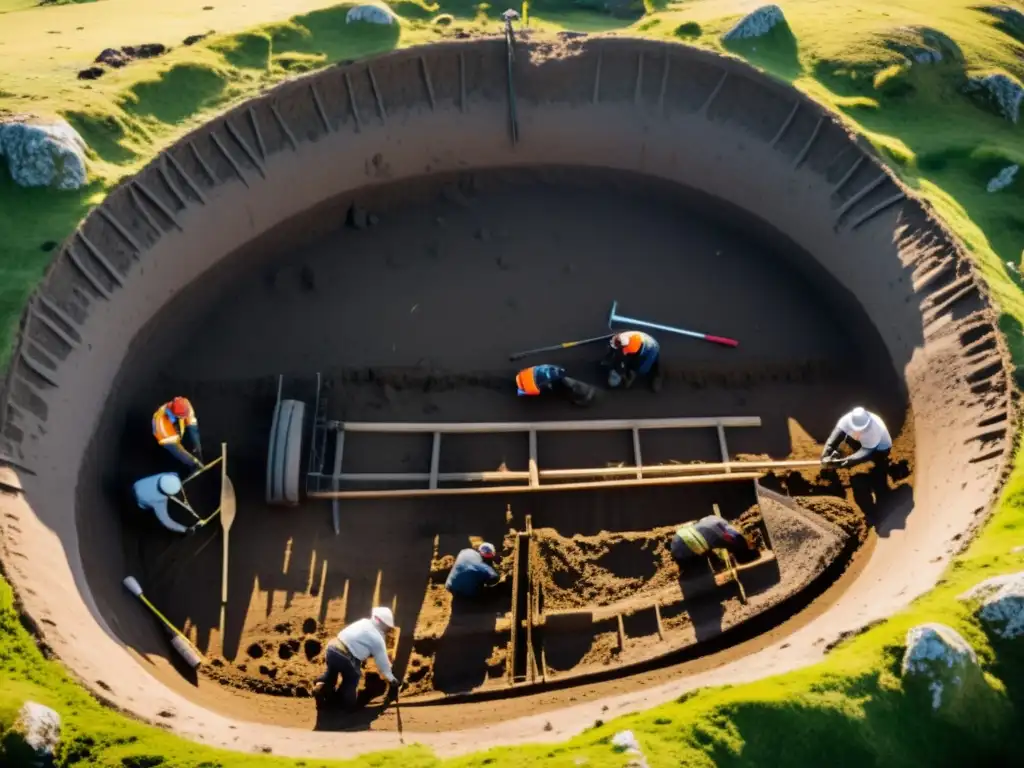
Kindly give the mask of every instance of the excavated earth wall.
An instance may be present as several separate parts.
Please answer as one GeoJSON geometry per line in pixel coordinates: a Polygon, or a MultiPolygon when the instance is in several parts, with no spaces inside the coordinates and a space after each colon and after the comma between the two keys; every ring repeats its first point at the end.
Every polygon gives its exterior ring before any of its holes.
{"type": "Polygon", "coordinates": [[[331,69],[281,85],[192,132],[111,193],[64,245],[28,309],[6,386],[2,416],[3,452],[13,460],[0,469],[4,568],[42,639],[96,695],[132,714],[218,747],[248,749],[265,744],[277,754],[334,756],[395,745],[389,734],[304,732],[237,721],[209,711],[156,680],[117,639],[117,628],[98,610],[82,565],[74,499],[79,473],[118,370],[140,332],[169,301],[230,254],[316,206],[369,186],[474,169],[557,165],[617,169],[675,182],[747,210],[814,257],[793,267],[846,287],[835,301],[864,308],[901,378],[914,416],[916,453],[914,497],[875,524],[880,538],[862,575],[831,608],[785,640],[718,669],[643,691],[468,731],[416,738],[446,754],[503,743],[560,739],[600,719],[673,698],[692,686],[747,680],[814,662],[836,636],[891,613],[931,586],[991,503],[1006,465],[1014,419],[1007,354],[983,287],[954,239],[837,120],[797,92],[735,61],[690,48],[621,38],[569,39],[521,44],[514,69],[519,141],[510,141],[505,43],[497,38],[410,49],[331,69]]]}

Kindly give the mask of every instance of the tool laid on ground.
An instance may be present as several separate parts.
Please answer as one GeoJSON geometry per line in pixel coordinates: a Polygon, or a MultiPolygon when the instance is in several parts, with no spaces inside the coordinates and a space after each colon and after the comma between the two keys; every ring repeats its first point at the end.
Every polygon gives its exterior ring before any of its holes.
{"type": "MultiPolygon", "coordinates": [[[[742,603],[747,604],[747,598],[744,586],[740,580],[733,556],[728,550],[722,549],[716,549],[715,551],[726,567],[732,580],[736,583],[742,603]]],[[[713,504],[713,510],[716,517],[722,518],[718,504],[713,504]]]]}
{"type": "Polygon", "coordinates": [[[616,314],[617,306],[617,299],[612,305],[609,315],[608,324],[609,329],[616,323],[636,326],[669,332],[703,340],[724,346],[737,347],[740,343],[734,339],[697,332],[640,320],[616,314]]]}
{"type": "Polygon", "coordinates": [[[220,631],[223,638],[225,626],[226,608],[228,597],[228,568],[229,546],[229,533],[236,514],[236,497],[233,485],[226,471],[226,444],[222,444],[222,456],[224,460],[221,465],[222,473],[220,508],[220,517],[223,533],[222,574],[221,606],[220,613],[220,631]]]}
{"type": "Polygon", "coordinates": [[[601,336],[565,342],[558,344],[537,348],[514,353],[509,356],[510,361],[518,360],[531,355],[554,351],[606,341],[616,334],[607,334],[601,336]]]}
{"type": "Polygon", "coordinates": [[[123,581],[124,586],[135,596],[159,619],[172,634],[172,645],[176,651],[193,670],[206,661],[199,650],[189,641],[187,637],[170,622],[148,599],[144,594],[141,585],[133,576],[128,576],[123,581]]]}

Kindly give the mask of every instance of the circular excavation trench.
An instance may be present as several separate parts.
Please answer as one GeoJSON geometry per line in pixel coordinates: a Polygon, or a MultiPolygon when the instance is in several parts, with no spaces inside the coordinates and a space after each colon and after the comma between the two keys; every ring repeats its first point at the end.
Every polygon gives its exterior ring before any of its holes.
{"type": "MultiPolygon", "coordinates": [[[[476,535],[498,543],[509,555],[529,513],[552,573],[541,574],[549,606],[605,605],[672,585],[657,566],[665,529],[716,505],[735,519],[757,501],[736,484],[343,503],[341,536],[333,534],[329,502],[268,509],[263,502],[266,447],[278,376],[312,407],[311,381],[321,371],[331,418],[370,421],[503,421],[753,415],[763,426],[728,431],[731,455],[812,458],[840,412],[859,402],[883,414],[895,436],[898,467],[884,497],[871,495],[862,472],[845,478],[849,502],[872,531],[840,584],[782,627],[795,608],[766,613],[732,650],[667,669],[615,670],[626,661],[600,644],[551,652],[553,676],[572,667],[604,670],[591,681],[499,701],[409,707],[404,719],[418,740],[447,754],[524,740],[559,739],[610,716],[665,701],[694,686],[747,680],[814,662],[834,640],[894,611],[929,587],[991,501],[1002,477],[1012,416],[1006,356],[985,294],[956,243],[838,123],[800,95],[737,62],[676,46],[601,37],[520,44],[514,74],[518,142],[510,141],[505,42],[492,40],[406,50],[289,83],[201,128],[114,192],[65,245],[29,310],[4,399],[4,561],[5,570],[42,639],[87,686],[114,705],[194,739],[229,748],[271,747],[276,754],[330,755],[392,746],[391,722],[319,716],[302,690],[328,636],[380,599],[395,600],[403,635],[398,660],[420,695],[458,692],[504,674],[495,638],[431,644],[431,623],[455,626],[440,585],[447,559],[476,535]],[[219,629],[220,545],[195,554],[124,515],[115,498],[125,479],[167,466],[146,432],[153,407],[180,391],[197,404],[207,453],[224,440],[238,498],[224,630],[219,629]],[[590,411],[514,398],[509,352],[603,332],[613,298],[626,314],[741,339],[735,351],[662,335],[665,391],[606,392],[590,411]],[[119,582],[138,573],[149,594],[211,657],[206,671],[190,682],[168,658],[166,639],[119,582]]],[[[544,467],[589,466],[630,459],[628,435],[544,435],[539,456],[544,467]]],[[[430,458],[429,440],[364,437],[345,450],[347,471],[419,471],[430,458]]],[[[446,437],[445,458],[453,470],[516,468],[525,461],[524,436],[446,437]]],[[[713,429],[645,435],[644,463],[719,459],[713,429]]],[[[810,473],[763,481],[827,515],[839,486],[810,473]]],[[[582,379],[598,381],[589,349],[556,358],[582,379]]],[[[625,627],[628,637],[650,637],[651,628],[625,627]]]]}

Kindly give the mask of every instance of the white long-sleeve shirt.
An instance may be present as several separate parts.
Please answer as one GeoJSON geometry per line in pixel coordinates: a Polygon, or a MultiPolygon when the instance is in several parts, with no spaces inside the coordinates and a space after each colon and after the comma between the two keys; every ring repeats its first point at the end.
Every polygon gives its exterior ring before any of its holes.
{"type": "Polygon", "coordinates": [[[852,410],[840,418],[828,442],[828,446],[838,445],[845,435],[857,440],[862,447],[850,459],[859,459],[876,450],[887,450],[892,448],[892,440],[889,432],[884,422],[878,415],[869,412],[870,419],[866,428],[860,432],[853,428],[852,410]]]}
{"type": "Polygon", "coordinates": [[[381,674],[390,682],[396,682],[387,653],[384,635],[377,627],[372,619],[366,618],[357,621],[346,627],[338,634],[338,638],[355,658],[361,663],[372,655],[381,674]]]}

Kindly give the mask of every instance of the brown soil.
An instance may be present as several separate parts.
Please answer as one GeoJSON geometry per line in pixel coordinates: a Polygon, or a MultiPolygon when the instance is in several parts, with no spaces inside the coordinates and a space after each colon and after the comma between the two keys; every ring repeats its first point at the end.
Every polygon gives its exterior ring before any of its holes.
{"type": "MultiPolygon", "coordinates": [[[[506,499],[430,499],[346,504],[342,537],[328,533],[323,505],[307,504],[291,511],[266,508],[262,500],[266,419],[277,390],[270,371],[292,371],[332,349],[345,350],[343,370],[324,364],[331,417],[358,420],[482,420],[579,417],[579,410],[560,402],[525,403],[508,393],[507,347],[529,347],[556,334],[586,336],[610,295],[659,317],[673,317],[681,304],[699,312],[702,326],[745,337],[757,326],[760,342],[729,352],[663,336],[667,388],[658,398],[643,390],[607,394],[586,416],[757,413],[767,421],[761,430],[729,430],[733,450],[782,457],[803,452],[804,430],[827,434],[841,392],[880,392],[877,382],[859,384],[834,346],[841,326],[797,277],[775,273],[741,229],[715,229],[712,207],[656,184],[579,172],[544,184],[518,174],[476,175],[472,187],[422,186],[383,191],[362,203],[381,217],[375,229],[342,227],[291,259],[234,281],[233,301],[202,308],[180,304],[177,318],[202,317],[202,325],[175,325],[175,342],[155,332],[146,350],[170,343],[172,367],[145,365],[122,391],[131,415],[110,445],[119,445],[117,478],[169,465],[143,426],[153,403],[175,391],[187,392],[199,410],[204,437],[228,441],[231,472],[240,499],[233,535],[232,573],[226,632],[218,632],[216,602],[203,600],[203,586],[219,572],[219,546],[210,545],[185,565],[176,562],[196,548],[149,526],[130,525],[124,538],[127,569],[138,575],[157,604],[190,632],[211,660],[199,681],[270,696],[306,698],[321,667],[326,640],[378,600],[395,604],[404,632],[397,662],[413,683],[410,694],[459,692],[505,684],[510,606],[512,533],[530,512],[535,529],[544,610],[618,604],[631,616],[657,595],[668,606],[685,591],[666,547],[675,525],[711,511],[712,502],[733,519],[757,504],[749,484],[723,484],[506,499]],[[505,548],[499,566],[507,577],[482,606],[455,611],[442,584],[453,557],[474,536],[505,548]],[[638,251],[633,299],[616,274],[625,231],[638,251]],[[656,290],[682,237],[692,252],[669,293],[656,290]],[[472,281],[473,293],[431,278],[440,243],[446,267],[472,281]],[[733,301],[717,310],[707,302],[696,276],[703,271],[733,301]],[[386,280],[390,299],[381,303],[358,301],[386,280]],[[784,401],[803,427],[768,417],[784,401]],[[732,254],[740,281],[719,274],[724,253],[732,254]],[[800,375],[779,382],[774,371],[787,364],[800,375]],[[560,245],[567,236],[574,245],[570,261],[560,245]],[[321,285],[343,286],[342,293],[321,293],[321,285]],[[286,277],[298,268],[315,282],[286,277]],[[820,360],[816,369],[795,361],[820,360]],[[457,328],[457,345],[446,341],[457,328]]],[[[562,650],[548,640],[551,674],[631,662],[651,654],[652,621],[636,617],[628,650],[612,649],[603,630],[562,650]]],[[[414,470],[429,461],[429,442],[420,437],[353,435],[346,442],[346,471],[414,470]]],[[[441,471],[525,467],[522,435],[446,437],[441,471]]],[[[545,468],[629,461],[631,444],[621,434],[543,435],[540,460],[545,468]]],[[[645,462],[716,460],[713,430],[644,434],[645,462]]],[[[665,615],[678,625],[666,648],[714,636],[778,599],[728,602],[694,630],[690,618],[665,615]]],[[[558,357],[583,379],[599,349],[558,357]]],[[[313,401],[310,378],[291,378],[284,394],[313,401]]],[[[248,715],[281,723],[280,709],[243,705],[248,715]]],[[[883,408],[894,427],[900,428],[902,409],[883,408]]],[[[824,493],[835,486],[808,474],[824,493]]],[[[367,696],[382,690],[371,676],[367,696]]]]}

